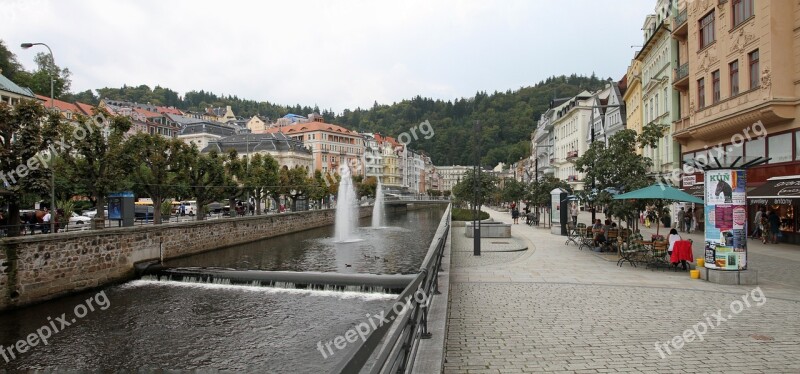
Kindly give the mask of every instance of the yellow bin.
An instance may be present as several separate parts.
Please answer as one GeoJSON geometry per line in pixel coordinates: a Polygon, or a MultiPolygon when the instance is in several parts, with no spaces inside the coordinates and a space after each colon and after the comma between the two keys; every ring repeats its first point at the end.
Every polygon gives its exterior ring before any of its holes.
{"type": "Polygon", "coordinates": [[[703,258],[699,258],[695,261],[697,262],[697,267],[704,267],[704,260],[703,258]]]}
{"type": "Polygon", "coordinates": [[[700,271],[698,270],[692,270],[691,269],[690,274],[691,279],[700,279],[700,271]]]}

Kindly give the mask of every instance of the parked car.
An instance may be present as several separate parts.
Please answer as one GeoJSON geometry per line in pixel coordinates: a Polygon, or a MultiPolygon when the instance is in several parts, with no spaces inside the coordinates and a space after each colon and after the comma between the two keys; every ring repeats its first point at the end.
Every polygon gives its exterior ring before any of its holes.
{"type": "MultiPolygon", "coordinates": [[[[97,214],[97,209],[92,209],[94,210],[90,210],[83,213],[83,217],[84,216],[91,218],[94,218],[97,214]]],[[[108,213],[107,206],[104,210],[104,217],[108,218],[108,213]]]]}
{"type": "Polygon", "coordinates": [[[77,213],[73,212],[71,217],[69,219],[69,224],[72,226],[78,225],[78,226],[86,224],[87,225],[91,222],[91,218],[87,216],[78,215],[77,213]]]}

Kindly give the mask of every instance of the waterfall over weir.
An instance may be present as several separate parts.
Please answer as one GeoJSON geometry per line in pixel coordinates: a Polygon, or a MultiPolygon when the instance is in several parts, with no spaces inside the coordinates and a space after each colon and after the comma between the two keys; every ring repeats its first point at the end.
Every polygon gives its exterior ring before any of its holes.
{"type": "Polygon", "coordinates": [[[171,281],[225,285],[238,285],[328,291],[344,291],[368,293],[400,293],[417,275],[415,274],[403,275],[348,274],[336,273],[240,270],[205,268],[164,268],[158,265],[153,265],[144,270],[141,279],[155,281],[171,281]]]}

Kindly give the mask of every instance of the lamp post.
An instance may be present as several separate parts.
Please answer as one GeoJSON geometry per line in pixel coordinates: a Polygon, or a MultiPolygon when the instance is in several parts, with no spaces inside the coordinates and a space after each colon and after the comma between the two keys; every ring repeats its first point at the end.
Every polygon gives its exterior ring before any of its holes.
{"type": "MultiPolygon", "coordinates": [[[[50,231],[51,233],[55,233],[55,218],[57,215],[57,209],[55,201],[55,193],[54,170],[51,166],[51,204],[50,208],[51,212],[50,231]]],[[[46,43],[22,43],[20,48],[27,49],[39,45],[46,47],[50,55],[51,61],[55,66],[54,56],[51,49],[46,43]]],[[[50,108],[51,113],[54,107],[54,81],[53,72],[50,72],[50,108]]]]}
{"type": "Polygon", "coordinates": [[[475,121],[474,129],[476,144],[476,161],[473,176],[475,180],[474,185],[474,197],[473,210],[474,250],[473,254],[476,256],[481,256],[481,231],[480,208],[480,183],[481,185],[480,176],[481,172],[480,159],[480,138],[481,128],[480,121],[475,121]]]}

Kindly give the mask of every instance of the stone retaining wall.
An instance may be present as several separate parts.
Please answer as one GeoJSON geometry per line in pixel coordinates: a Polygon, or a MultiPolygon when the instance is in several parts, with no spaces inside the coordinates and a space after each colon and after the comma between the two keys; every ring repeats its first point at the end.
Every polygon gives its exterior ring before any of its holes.
{"type": "MultiPolygon", "coordinates": [[[[315,211],[178,223],[30,236],[0,239],[0,310],[26,305],[128,279],[134,275],[134,263],[161,258],[167,259],[193,254],[332,224],[335,216],[335,210],[315,211]]],[[[361,207],[359,216],[364,217],[371,215],[372,207],[361,207]]]]}

